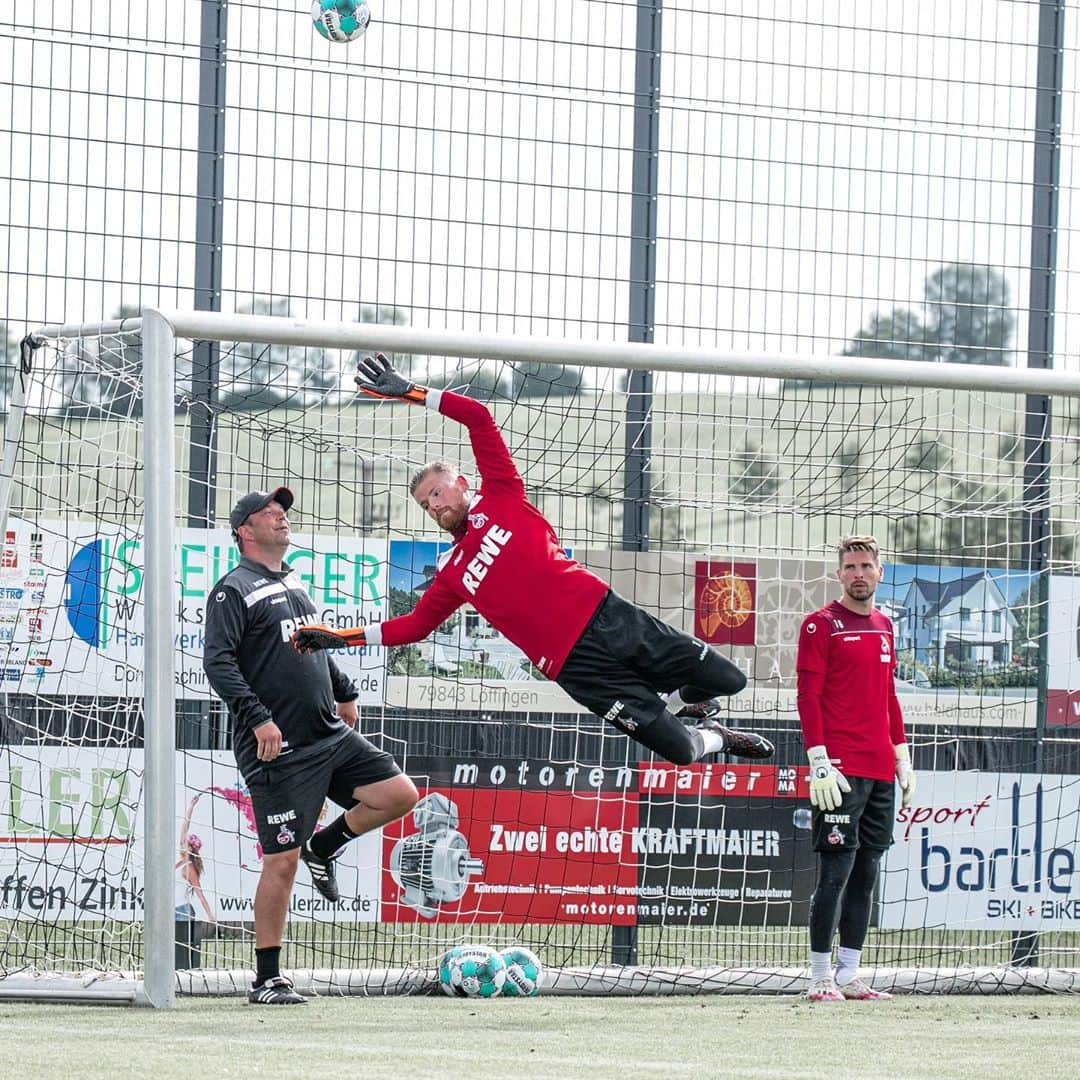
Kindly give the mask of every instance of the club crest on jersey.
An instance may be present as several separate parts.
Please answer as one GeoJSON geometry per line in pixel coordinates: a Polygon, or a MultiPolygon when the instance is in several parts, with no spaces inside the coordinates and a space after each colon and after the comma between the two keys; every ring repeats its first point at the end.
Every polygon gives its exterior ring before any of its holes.
{"type": "Polygon", "coordinates": [[[885,663],[890,662],[891,658],[889,644],[886,638],[882,637],[881,642],[881,647],[882,653],[880,660],[885,663]]]}
{"type": "Polygon", "coordinates": [[[277,843],[283,846],[295,842],[296,837],[294,831],[286,825],[282,825],[276,837],[277,843]]]}
{"type": "Polygon", "coordinates": [[[612,722],[618,725],[627,731],[633,731],[637,729],[637,723],[631,718],[622,714],[622,710],[625,708],[624,703],[620,700],[616,700],[603,716],[603,720],[612,722]]]}
{"type": "Polygon", "coordinates": [[[486,525],[489,519],[486,514],[479,512],[480,513],[468,514],[468,521],[471,528],[480,529],[486,525]]]}
{"type": "Polygon", "coordinates": [[[827,835],[826,839],[829,844],[835,846],[841,845],[844,841],[843,833],[834,825],[833,827],[827,835]]]}

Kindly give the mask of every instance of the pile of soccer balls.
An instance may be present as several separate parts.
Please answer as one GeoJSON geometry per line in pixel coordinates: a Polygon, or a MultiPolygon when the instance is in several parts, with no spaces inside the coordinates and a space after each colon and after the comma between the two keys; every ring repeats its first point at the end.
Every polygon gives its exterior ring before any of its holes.
{"type": "Polygon", "coordinates": [[[370,21],[371,13],[365,0],[313,0],[311,12],[315,30],[330,42],[347,43],[363,35],[370,21]]]}
{"type": "Polygon", "coordinates": [[[449,996],[473,998],[491,998],[497,996],[529,997],[537,994],[543,981],[542,966],[536,955],[526,948],[515,946],[498,951],[485,945],[460,945],[447,950],[440,959],[438,972],[440,990],[449,996]]]}

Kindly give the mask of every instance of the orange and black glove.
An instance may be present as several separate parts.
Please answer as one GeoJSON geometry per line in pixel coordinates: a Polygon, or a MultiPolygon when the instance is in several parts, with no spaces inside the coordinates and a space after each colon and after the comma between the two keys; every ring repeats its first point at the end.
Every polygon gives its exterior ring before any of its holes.
{"type": "Polygon", "coordinates": [[[337,630],[322,624],[301,627],[291,635],[291,642],[295,650],[301,653],[311,653],[317,651],[366,646],[366,637],[364,628],[337,630]]]}
{"type": "Polygon", "coordinates": [[[399,374],[384,354],[378,352],[373,356],[364,356],[357,363],[358,373],[353,379],[361,392],[380,399],[403,400],[418,404],[424,404],[429,388],[414,383],[399,374]]]}

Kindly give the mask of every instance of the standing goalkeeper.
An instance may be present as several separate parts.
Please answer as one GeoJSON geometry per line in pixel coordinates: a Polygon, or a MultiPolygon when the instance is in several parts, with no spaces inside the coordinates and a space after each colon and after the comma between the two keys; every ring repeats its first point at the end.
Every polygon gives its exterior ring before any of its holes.
{"type": "Polygon", "coordinates": [[[809,759],[814,848],[818,853],[818,874],[810,910],[811,1002],[883,1001],[892,995],[872,988],[858,977],[859,958],[868,927],[880,860],[893,841],[896,779],[901,786],[903,806],[908,807],[916,785],[895,686],[895,646],[892,622],[874,608],[873,595],[883,576],[877,542],[871,536],[850,536],[839,543],[837,574],[844,596],[805,617],[800,631],[797,660],[797,698],[801,725],[809,759]],[[832,937],[839,926],[838,963],[834,977],[831,960],[832,937]]]}
{"type": "Polygon", "coordinates": [[[382,354],[361,359],[356,382],[361,391],[377,398],[401,400],[428,407],[467,427],[482,482],[474,493],[452,464],[435,460],[412,478],[409,491],[425,513],[454,538],[454,545],[440,557],[435,578],[411,613],[365,629],[336,631],[324,626],[305,626],[292,635],[293,645],[301,652],[365,645],[395,646],[423,640],[463,603],[470,603],[490,624],[521,649],[542,673],[559,684],[571,697],[651,751],[675,764],[686,765],[714,752],[750,758],[768,758],[774,746],[760,735],[730,730],[713,719],[716,695],[733,695],[747,682],[738,668],[707,645],[667,625],[619,596],[597,576],[565,554],[551,525],[526,498],[524,482],[487,407],[465,396],[416,385],[399,375],[382,354]],[[698,721],[689,727],[679,716],[698,721]]]}

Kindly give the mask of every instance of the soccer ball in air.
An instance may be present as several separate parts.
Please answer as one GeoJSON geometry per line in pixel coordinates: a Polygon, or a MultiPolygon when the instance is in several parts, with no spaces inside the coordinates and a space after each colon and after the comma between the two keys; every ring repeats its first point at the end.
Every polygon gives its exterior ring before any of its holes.
{"type": "Polygon", "coordinates": [[[325,38],[333,42],[347,43],[363,35],[368,26],[371,13],[365,0],[313,0],[311,11],[316,30],[325,38]]]}
{"type": "Polygon", "coordinates": [[[531,950],[518,946],[501,949],[501,954],[506,967],[506,974],[502,992],[504,996],[535,996],[539,991],[543,981],[543,969],[539,959],[531,950]]]}
{"type": "Polygon", "coordinates": [[[503,957],[495,949],[482,945],[460,945],[452,948],[443,955],[439,964],[439,984],[442,991],[449,996],[476,998],[490,998],[498,995],[503,989],[507,973],[503,957]]]}

